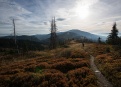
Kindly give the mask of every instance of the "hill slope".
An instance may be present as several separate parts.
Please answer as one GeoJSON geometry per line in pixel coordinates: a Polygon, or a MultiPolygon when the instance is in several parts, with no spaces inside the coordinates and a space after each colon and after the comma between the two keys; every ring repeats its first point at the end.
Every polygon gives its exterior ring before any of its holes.
{"type": "MultiPolygon", "coordinates": [[[[72,38],[76,39],[82,37],[82,36],[88,38],[88,39],[97,40],[99,36],[97,35],[92,34],[87,32],[75,29],[74,29],[64,32],[57,33],[57,35],[59,38],[60,39],[72,39],[72,38]]],[[[35,38],[36,36],[39,40],[43,40],[46,39],[50,37],[50,34],[45,34],[47,35],[35,35],[35,38]]]]}
{"type": "MultiPolygon", "coordinates": [[[[16,39],[19,40],[26,40],[38,42],[40,41],[37,37],[33,36],[21,35],[23,36],[16,36],[16,39]]],[[[0,38],[9,39],[14,39],[14,36],[4,36],[6,37],[2,37],[0,38]]]]}
{"type": "Polygon", "coordinates": [[[75,29],[73,29],[68,32],[71,32],[75,33],[79,36],[83,36],[89,39],[96,40],[97,40],[99,36],[97,35],[92,34],[88,32],[83,31],[75,29]]]}

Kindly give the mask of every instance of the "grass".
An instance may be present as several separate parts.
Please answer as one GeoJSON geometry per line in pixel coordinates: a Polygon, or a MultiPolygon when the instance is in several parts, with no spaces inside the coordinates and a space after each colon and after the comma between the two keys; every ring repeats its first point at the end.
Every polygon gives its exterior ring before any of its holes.
{"type": "MultiPolygon", "coordinates": [[[[21,59],[20,56],[16,56],[16,60],[17,61],[8,61],[8,59],[7,60],[3,62],[8,62],[6,66],[6,63],[2,63],[0,69],[0,87],[97,87],[97,80],[90,68],[89,61],[88,59],[89,55],[79,48],[78,45],[73,45],[71,48],[70,46],[67,48],[59,48],[54,50],[38,51],[28,52],[27,55],[24,56],[23,55],[21,59]],[[72,48],[74,47],[75,49],[72,48]]],[[[15,57],[12,53],[11,57],[15,57]]],[[[7,55],[3,55],[4,58],[7,55]]],[[[7,57],[9,58],[10,56],[7,57]]]]}

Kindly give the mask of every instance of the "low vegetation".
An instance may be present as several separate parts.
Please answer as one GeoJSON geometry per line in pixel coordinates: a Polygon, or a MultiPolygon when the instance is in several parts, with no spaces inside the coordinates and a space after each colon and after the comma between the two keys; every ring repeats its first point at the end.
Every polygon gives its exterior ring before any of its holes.
{"type": "Polygon", "coordinates": [[[105,45],[101,44],[103,45],[97,44],[90,44],[86,47],[88,48],[88,46],[90,47],[90,51],[89,53],[95,56],[96,59],[95,60],[96,65],[97,65],[100,70],[109,81],[113,83],[112,84],[115,86],[113,87],[121,87],[121,51],[120,46],[109,45],[105,45]]]}
{"type": "MultiPolygon", "coordinates": [[[[9,54],[6,60],[6,61],[1,62],[0,73],[0,87],[97,87],[97,80],[90,68],[89,61],[89,55],[83,51],[81,49],[74,46],[71,46],[75,48],[76,49],[74,49],[70,47],[66,48],[58,48],[54,50],[38,51],[34,51],[28,52],[26,56],[24,55],[20,57],[21,56],[15,55],[17,56],[9,54]],[[13,61],[8,61],[7,62],[8,58],[14,58],[13,61]]],[[[3,58],[7,56],[6,54],[5,56],[3,51],[1,58],[3,57],[3,58]]]]}

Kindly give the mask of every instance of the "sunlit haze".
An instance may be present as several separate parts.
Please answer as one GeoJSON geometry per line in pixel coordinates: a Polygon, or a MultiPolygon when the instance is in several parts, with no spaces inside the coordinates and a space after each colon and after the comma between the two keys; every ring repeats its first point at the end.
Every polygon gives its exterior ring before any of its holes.
{"type": "Polygon", "coordinates": [[[118,31],[121,32],[121,0],[0,0],[0,36],[5,35],[11,35],[13,34],[13,30],[12,19],[15,19],[16,29],[17,35],[27,35],[42,34],[46,34],[50,33],[50,22],[55,15],[58,32],[62,32],[67,31],[73,29],[77,29],[88,32],[93,33],[99,35],[107,35],[107,33],[110,33],[113,23],[116,22],[117,24],[118,31]]]}

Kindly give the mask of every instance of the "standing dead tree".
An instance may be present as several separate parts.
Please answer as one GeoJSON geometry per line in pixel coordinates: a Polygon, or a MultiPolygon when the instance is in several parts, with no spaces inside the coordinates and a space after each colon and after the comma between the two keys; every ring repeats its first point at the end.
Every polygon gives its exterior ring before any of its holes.
{"type": "Polygon", "coordinates": [[[14,34],[14,38],[15,46],[17,44],[16,41],[16,33],[15,26],[15,22],[13,18],[13,24],[14,34]]]}
{"type": "Polygon", "coordinates": [[[52,17],[51,28],[50,41],[50,49],[55,49],[57,46],[57,37],[56,32],[57,30],[55,20],[55,16],[53,19],[52,17]]]}
{"type": "Polygon", "coordinates": [[[16,38],[16,34],[15,23],[15,22],[13,18],[13,26],[14,32],[14,36],[15,48],[16,48],[18,53],[19,53],[19,51],[16,38]]]}

